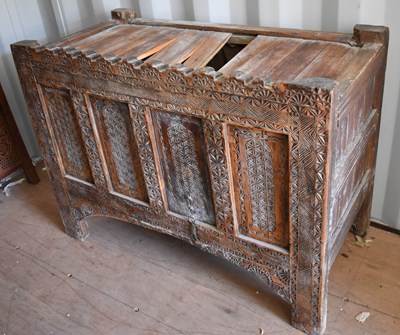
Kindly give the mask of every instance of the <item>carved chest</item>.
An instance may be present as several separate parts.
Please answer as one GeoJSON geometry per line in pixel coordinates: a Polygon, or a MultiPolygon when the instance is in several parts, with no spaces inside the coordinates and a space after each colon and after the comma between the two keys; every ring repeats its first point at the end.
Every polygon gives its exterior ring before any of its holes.
{"type": "Polygon", "coordinates": [[[112,20],[43,46],[33,41],[22,41],[11,46],[27,102],[53,185],[66,231],[75,238],[84,239],[89,235],[85,218],[91,215],[111,216],[179,238],[260,275],[275,292],[292,304],[292,325],[308,333],[319,334],[325,329],[328,272],[351,225],[359,235],[365,234],[369,222],[388,38],[386,27],[356,26],[353,35],[293,30],[146,20],[138,19],[129,10],[114,10],[112,20]]]}

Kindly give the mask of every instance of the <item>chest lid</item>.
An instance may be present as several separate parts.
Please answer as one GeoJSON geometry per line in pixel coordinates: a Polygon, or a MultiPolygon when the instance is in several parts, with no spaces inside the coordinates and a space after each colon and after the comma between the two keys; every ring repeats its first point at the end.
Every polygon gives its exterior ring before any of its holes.
{"type": "Polygon", "coordinates": [[[289,29],[244,26],[218,25],[204,23],[163,21],[136,19],[128,22],[114,20],[108,21],[57,41],[41,46],[46,49],[62,49],[66,51],[77,51],[87,55],[97,54],[106,59],[116,59],[129,62],[135,58],[148,64],[161,63],[171,67],[177,65],[196,70],[206,67],[211,67],[225,77],[237,77],[259,79],[265,83],[296,82],[306,82],[310,79],[322,78],[346,87],[360,74],[370,61],[377,57],[382,48],[382,43],[368,37],[365,44],[356,36],[351,34],[304,31],[289,29]]]}

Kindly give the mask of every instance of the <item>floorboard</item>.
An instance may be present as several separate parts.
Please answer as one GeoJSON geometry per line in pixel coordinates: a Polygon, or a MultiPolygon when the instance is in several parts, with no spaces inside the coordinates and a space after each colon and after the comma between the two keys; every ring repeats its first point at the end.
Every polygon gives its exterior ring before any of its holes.
{"type": "MultiPolygon", "coordinates": [[[[223,260],[201,251],[176,239],[108,218],[91,218],[90,223],[91,235],[87,241],[80,242],[69,237],[64,232],[47,175],[41,170],[41,182],[35,186],[24,183],[13,188],[11,197],[0,196],[0,334],[13,335],[76,334],[88,335],[113,334],[200,334],[208,335],[245,334],[260,334],[260,329],[266,334],[302,334],[290,326],[290,306],[274,295],[255,276],[223,260]]],[[[371,227],[372,246],[361,248],[352,243],[354,238],[350,233],[333,266],[329,283],[328,320],[327,334],[400,334],[400,261],[400,237],[371,227]],[[370,312],[369,318],[362,324],[355,320],[356,315],[364,311],[370,312]]]]}

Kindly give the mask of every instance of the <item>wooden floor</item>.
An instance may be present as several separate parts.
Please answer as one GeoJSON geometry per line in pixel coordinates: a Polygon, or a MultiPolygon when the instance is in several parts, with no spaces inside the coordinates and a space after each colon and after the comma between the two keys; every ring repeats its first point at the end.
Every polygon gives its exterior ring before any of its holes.
{"type": "MultiPolygon", "coordinates": [[[[96,218],[91,219],[91,235],[87,241],[80,242],[67,236],[64,232],[47,176],[41,171],[42,182],[35,187],[24,183],[13,188],[11,197],[0,196],[0,334],[17,335],[72,334],[76,335],[187,334],[302,334],[290,326],[290,307],[265,288],[257,278],[233,265],[172,238],[112,219],[96,218]]],[[[400,236],[371,228],[372,248],[362,248],[353,244],[354,237],[350,234],[335,263],[330,277],[327,334],[400,334],[400,236]],[[363,311],[371,312],[363,325],[354,318],[363,311]]]]}

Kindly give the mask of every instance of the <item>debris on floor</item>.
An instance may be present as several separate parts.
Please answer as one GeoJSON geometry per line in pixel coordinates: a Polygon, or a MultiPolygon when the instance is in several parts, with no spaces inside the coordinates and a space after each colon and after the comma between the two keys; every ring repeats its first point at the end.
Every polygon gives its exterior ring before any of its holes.
{"type": "Polygon", "coordinates": [[[6,185],[3,190],[3,192],[6,196],[10,196],[11,194],[11,189],[12,187],[20,184],[24,181],[25,181],[25,178],[23,178],[16,181],[12,182],[11,182],[6,185]]]}
{"type": "Polygon", "coordinates": [[[355,235],[356,240],[357,241],[352,243],[360,247],[371,247],[372,245],[373,240],[368,238],[366,237],[368,236],[362,237],[358,235],[355,235]]]}
{"type": "Polygon", "coordinates": [[[362,312],[356,316],[356,320],[361,323],[364,323],[366,320],[370,315],[370,313],[368,312],[362,312]]]}
{"type": "Polygon", "coordinates": [[[264,331],[261,327],[259,330],[259,334],[262,334],[260,335],[264,334],[264,331]]]}

